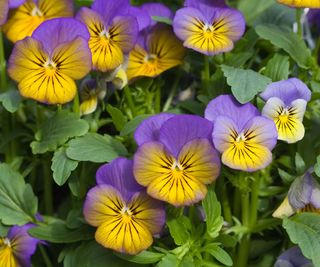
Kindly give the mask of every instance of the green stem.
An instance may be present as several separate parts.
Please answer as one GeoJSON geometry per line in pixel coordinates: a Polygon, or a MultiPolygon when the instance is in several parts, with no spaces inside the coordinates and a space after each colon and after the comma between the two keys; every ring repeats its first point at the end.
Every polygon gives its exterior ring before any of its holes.
{"type": "Polygon", "coordinates": [[[79,94],[77,90],[75,97],[73,101],[73,112],[78,115],[80,116],[80,105],[79,94]]]}
{"type": "Polygon", "coordinates": [[[7,86],[6,66],[6,63],[4,49],[4,43],[2,30],[0,27],[0,78],[1,76],[0,85],[0,91],[2,92],[6,90],[7,86]]]}
{"type": "Polygon", "coordinates": [[[240,208],[241,200],[240,202],[241,197],[241,193],[239,189],[237,188],[235,188],[234,196],[233,201],[233,213],[235,217],[239,218],[240,216],[240,208]]]}
{"type": "Polygon", "coordinates": [[[53,265],[50,260],[49,256],[47,254],[45,249],[42,244],[39,244],[39,248],[42,255],[44,261],[46,265],[46,267],[53,267],[53,265]]]}
{"type": "Polygon", "coordinates": [[[220,193],[221,202],[223,214],[224,219],[229,223],[232,223],[232,214],[230,205],[227,193],[225,181],[224,176],[221,176],[218,180],[217,184],[218,190],[220,193]]]}
{"type": "Polygon", "coordinates": [[[172,87],[168,97],[165,103],[163,108],[163,112],[166,112],[170,107],[176,93],[179,84],[180,78],[181,80],[182,73],[180,70],[177,74],[172,87]]]}
{"type": "Polygon", "coordinates": [[[242,220],[242,224],[245,226],[249,226],[249,214],[250,210],[249,199],[249,193],[247,192],[242,192],[241,197],[241,202],[242,220]]]}
{"type": "Polygon", "coordinates": [[[136,114],[136,111],[133,99],[129,88],[128,85],[124,87],[123,91],[129,107],[133,116],[134,118],[136,114]]]}
{"type": "Polygon", "coordinates": [[[260,174],[258,173],[255,177],[255,179],[252,184],[251,199],[250,204],[251,202],[250,215],[250,220],[249,224],[251,228],[252,227],[256,224],[258,215],[258,204],[259,196],[260,180],[260,174]]]}
{"type": "Polygon", "coordinates": [[[205,92],[209,92],[209,88],[210,74],[210,66],[209,57],[205,55],[204,56],[204,61],[203,78],[203,85],[205,92]]]}
{"type": "Polygon", "coordinates": [[[161,89],[159,85],[160,84],[156,84],[155,100],[155,113],[159,113],[161,110],[161,89]]]}
{"type": "Polygon", "coordinates": [[[297,29],[297,33],[300,39],[303,39],[303,29],[301,20],[303,12],[303,9],[301,8],[296,8],[296,15],[297,29]]]}
{"type": "Polygon", "coordinates": [[[53,213],[53,209],[52,184],[52,179],[49,165],[45,160],[43,163],[44,187],[44,198],[45,210],[47,215],[52,215],[53,213]]]}

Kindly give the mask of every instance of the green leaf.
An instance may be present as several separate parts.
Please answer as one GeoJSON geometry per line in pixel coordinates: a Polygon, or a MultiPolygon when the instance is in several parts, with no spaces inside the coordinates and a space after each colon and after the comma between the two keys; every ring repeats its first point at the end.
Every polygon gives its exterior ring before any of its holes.
{"type": "Polygon", "coordinates": [[[127,121],[127,119],[119,109],[110,105],[107,105],[107,110],[109,114],[110,114],[114,124],[117,130],[120,131],[122,130],[127,121]]]}
{"type": "Polygon", "coordinates": [[[224,73],[224,75],[227,79],[227,83],[231,86],[232,93],[239,102],[243,104],[248,102],[252,100],[257,94],[265,90],[267,85],[273,81],[270,78],[262,75],[252,70],[246,70],[232,67],[224,65],[221,65],[221,68],[224,73]]]}
{"type": "Polygon", "coordinates": [[[168,220],[167,223],[170,233],[173,238],[176,245],[182,245],[187,242],[190,238],[191,223],[189,218],[185,216],[180,216],[180,217],[168,220]]]}
{"type": "Polygon", "coordinates": [[[301,213],[291,218],[285,218],[283,221],[283,226],[286,230],[289,236],[291,241],[299,246],[304,256],[312,260],[315,267],[319,267],[320,265],[320,215],[315,213],[301,213]]]}
{"type": "Polygon", "coordinates": [[[233,53],[231,52],[226,54],[226,59],[225,64],[229,66],[236,67],[240,67],[244,65],[251,57],[252,59],[253,53],[254,52],[245,52],[233,53]]]}
{"type": "Polygon", "coordinates": [[[128,255],[119,253],[115,253],[117,256],[125,260],[136,263],[143,264],[150,264],[155,263],[160,261],[164,255],[163,253],[160,253],[148,251],[143,251],[136,255],[128,255]]]}
{"type": "Polygon", "coordinates": [[[134,132],[138,125],[144,120],[153,115],[149,114],[145,114],[143,115],[139,115],[137,116],[133,119],[127,123],[125,125],[123,129],[121,130],[120,135],[121,136],[126,136],[134,132]]]}
{"type": "Polygon", "coordinates": [[[252,25],[254,21],[257,17],[275,3],[274,2],[273,0],[240,0],[238,5],[238,9],[244,14],[246,21],[249,25],[252,25]]]}
{"type": "Polygon", "coordinates": [[[48,241],[54,243],[60,243],[62,244],[67,243],[71,243],[85,240],[89,240],[94,238],[95,229],[87,225],[83,224],[80,228],[74,229],[68,228],[65,223],[57,222],[46,225],[42,225],[31,228],[29,232],[32,236],[42,240],[48,241]]]}
{"type": "Polygon", "coordinates": [[[16,112],[18,109],[22,100],[22,98],[18,90],[9,90],[4,93],[0,94],[0,102],[2,102],[3,107],[8,111],[12,113],[16,112]]]}
{"type": "Polygon", "coordinates": [[[9,225],[22,225],[32,221],[37,211],[38,205],[37,197],[34,194],[30,185],[26,184],[21,174],[11,169],[10,165],[4,164],[0,164],[0,208],[1,212],[0,215],[0,219],[4,224],[9,225]]]}
{"type": "Polygon", "coordinates": [[[263,74],[271,78],[273,82],[288,79],[289,73],[290,64],[288,56],[284,56],[279,54],[275,54],[268,62],[266,68],[263,74]]]}
{"type": "Polygon", "coordinates": [[[274,45],[286,51],[297,63],[301,68],[308,68],[311,63],[311,55],[310,51],[307,47],[303,40],[302,40],[294,33],[278,26],[279,25],[268,24],[270,25],[260,25],[255,28],[258,35],[262,38],[270,41],[274,45]]]}
{"type": "Polygon", "coordinates": [[[129,262],[123,260],[115,256],[111,251],[106,249],[94,241],[90,242],[84,243],[74,249],[68,249],[63,251],[64,255],[64,260],[63,265],[65,267],[106,267],[136,267],[140,265],[129,262]]]}
{"type": "Polygon", "coordinates": [[[205,251],[212,255],[215,259],[227,266],[232,266],[233,264],[232,258],[230,257],[228,253],[217,245],[212,243],[205,246],[203,249],[205,251]]]}
{"type": "Polygon", "coordinates": [[[95,133],[89,133],[84,136],[80,137],[74,139],[69,142],[69,146],[66,151],[67,157],[74,160],[81,161],[89,161],[98,163],[109,162],[118,157],[119,156],[126,156],[128,153],[126,149],[122,143],[114,138],[108,135],[103,136],[99,134],[95,133]]]}
{"type": "Polygon", "coordinates": [[[206,219],[207,231],[209,235],[213,238],[217,237],[223,225],[223,218],[221,215],[221,206],[212,187],[208,187],[208,192],[205,198],[202,202],[202,205],[204,209],[204,211],[206,215],[206,219]]]}
{"type": "Polygon", "coordinates": [[[54,153],[52,160],[51,170],[53,171],[53,177],[55,182],[60,186],[64,184],[68,179],[72,171],[78,166],[78,162],[71,159],[67,157],[66,152],[66,148],[62,147],[54,153]]]}
{"type": "Polygon", "coordinates": [[[152,16],[152,20],[156,21],[157,22],[166,23],[164,24],[172,25],[172,20],[167,17],[157,16],[152,16]]]}
{"type": "Polygon", "coordinates": [[[317,176],[320,177],[320,154],[318,157],[317,155],[316,164],[314,166],[314,171],[317,176]]]}
{"type": "Polygon", "coordinates": [[[170,253],[166,254],[156,266],[157,267],[179,267],[181,262],[176,255],[174,255],[170,253]]]}
{"type": "Polygon", "coordinates": [[[303,159],[299,153],[297,152],[295,155],[295,164],[297,172],[297,173],[302,174],[305,172],[306,166],[306,165],[303,159]]]}
{"type": "Polygon", "coordinates": [[[88,124],[85,120],[79,119],[77,114],[71,113],[67,111],[59,111],[52,117],[48,119],[42,124],[40,128],[37,132],[35,136],[36,141],[31,142],[32,153],[36,154],[40,154],[44,153],[48,151],[54,151],[58,146],[63,144],[70,138],[83,135],[87,133],[89,128],[88,124]]]}

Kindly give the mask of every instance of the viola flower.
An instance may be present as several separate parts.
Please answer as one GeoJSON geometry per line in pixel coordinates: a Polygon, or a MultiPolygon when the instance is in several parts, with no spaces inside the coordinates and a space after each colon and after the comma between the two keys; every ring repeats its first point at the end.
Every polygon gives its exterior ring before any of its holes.
{"type": "Polygon", "coordinates": [[[132,161],[124,158],[117,158],[110,163],[102,166],[98,169],[96,177],[97,185],[88,192],[84,205],[84,215],[87,222],[91,225],[97,227],[95,238],[97,242],[106,247],[122,253],[131,254],[136,254],[148,248],[153,242],[153,235],[159,234],[165,222],[165,212],[162,203],[149,197],[145,192],[143,188],[136,183],[133,174],[133,165],[132,161]]]}
{"type": "Polygon", "coordinates": [[[31,224],[27,224],[23,226],[14,226],[10,228],[8,233],[6,237],[0,237],[0,266],[11,267],[19,267],[17,266],[26,267],[31,267],[30,257],[34,254],[37,244],[39,240],[30,236],[27,231],[34,226],[31,224]]]}
{"type": "Polygon", "coordinates": [[[73,17],[73,0],[42,0],[14,1],[10,0],[9,3],[14,2],[18,3],[13,7],[18,7],[17,9],[13,10],[6,24],[4,25],[3,30],[9,40],[16,42],[23,39],[28,36],[31,36],[35,29],[43,22],[50,19],[61,17],[73,17]],[[19,6],[22,2],[26,2],[24,4],[19,6]]]}
{"type": "Polygon", "coordinates": [[[52,104],[63,104],[72,100],[77,92],[77,88],[74,80],[83,78],[91,69],[91,54],[87,42],[89,38],[88,32],[85,26],[77,20],[70,18],[59,18],[50,20],[42,23],[32,35],[32,37],[28,37],[16,43],[9,59],[8,73],[13,80],[17,81],[19,90],[22,96],[36,100],[43,103],[52,104]]]}
{"type": "Polygon", "coordinates": [[[274,266],[275,267],[313,267],[313,265],[311,261],[309,259],[305,258],[300,249],[298,246],[295,246],[282,253],[278,258],[274,266]]]}
{"type": "Polygon", "coordinates": [[[138,32],[138,24],[136,19],[129,14],[129,0],[95,0],[91,9],[83,7],[76,16],[81,21],[86,24],[90,34],[89,44],[92,54],[93,69],[104,72],[116,69],[124,60],[124,54],[128,53],[133,48],[135,44],[138,32]]]}
{"type": "Polygon", "coordinates": [[[190,205],[203,199],[207,192],[206,184],[210,184],[218,177],[220,170],[220,163],[218,155],[211,142],[210,138],[213,126],[212,123],[198,116],[192,115],[176,115],[163,113],[150,117],[141,123],[135,132],[134,137],[139,147],[134,156],[134,175],[138,183],[146,187],[148,194],[157,199],[165,201],[175,206],[190,205]]]}
{"type": "Polygon", "coordinates": [[[153,28],[150,33],[146,35],[143,41],[136,45],[129,55],[129,61],[127,71],[127,75],[129,80],[134,78],[143,76],[148,77],[154,77],[169,69],[182,64],[185,54],[185,50],[180,41],[176,37],[169,26],[159,25],[153,28]]]}
{"type": "Polygon", "coordinates": [[[264,168],[272,162],[272,155],[271,150],[275,147],[277,140],[277,132],[274,123],[268,118],[261,116],[257,108],[250,103],[242,105],[235,100],[233,96],[229,95],[222,95],[212,100],[205,109],[205,118],[213,122],[214,126],[212,136],[214,145],[218,151],[222,153],[222,162],[230,168],[251,172],[264,168]]]}
{"type": "Polygon", "coordinates": [[[295,213],[300,212],[311,212],[320,213],[320,185],[315,178],[311,174],[309,170],[302,176],[295,179],[291,185],[287,196],[278,208],[273,214],[273,217],[280,218],[291,216],[295,213]]]}
{"type": "Polygon", "coordinates": [[[175,34],[183,41],[184,46],[209,56],[233,50],[234,42],[240,39],[245,30],[245,21],[243,15],[237,10],[229,8],[224,5],[219,1],[215,4],[207,0],[189,0],[185,2],[185,7],[177,11],[173,21],[173,26],[175,34]]]}
{"type": "Polygon", "coordinates": [[[279,3],[293,7],[297,7],[314,8],[320,8],[320,1],[318,0],[277,0],[278,4],[279,3]]]}
{"type": "MultiPolygon", "coordinates": [[[[150,18],[151,18],[149,26],[151,27],[156,25],[157,22],[152,19],[152,17],[162,17],[167,18],[170,20],[172,20],[174,16],[173,12],[166,6],[160,3],[146,3],[141,6],[141,10],[142,10],[146,11],[150,18]]],[[[138,20],[139,22],[139,17],[138,20]]]]}
{"type": "Polygon", "coordinates": [[[290,78],[290,79],[272,83],[268,85],[265,91],[260,95],[266,102],[262,112],[263,115],[273,120],[277,128],[278,134],[278,139],[291,143],[297,142],[304,137],[305,130],[302,123],[304,114],[306,109],[307,101],[309,101],[311,97],[311,93],[307,86],[303,82],[296,78],[290,78]]]}

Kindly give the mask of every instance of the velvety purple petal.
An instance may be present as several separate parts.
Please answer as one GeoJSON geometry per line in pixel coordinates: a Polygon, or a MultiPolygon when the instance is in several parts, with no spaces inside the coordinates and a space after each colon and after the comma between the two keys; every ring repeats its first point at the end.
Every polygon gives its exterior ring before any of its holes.
{"type": "Polygon", "coordinates": [[[177,157],[182,147],[188,142],[194,139],[199,138],[206,138],[211,141],[211,136],[213,128],[213,124],[209,121],[201,117],[194,115],[176,115],[165,122],[160,129],[159,137],[159,141],[176,157],[177,157]]]}
{"type": "Polygon", "coordinates": [[[55,18],[57,19],[52,19],[44,22],[33,32],[32,37],[36,39],[42,43],[45,49],[50,54],[59,44],[71,41],[78,37],[81,37],[88,41],[90,37],[89,33],[86,26],[78,20],[71,18],[55,18]]]}
{"type": "Polygon", "coordinates": [[[320,10],[318,9],[310,9],[307,15],[308,20],[310,24],[317,26],[319,32],[320,28],[320,10]]]}
{"type": "Polygon", "coordinates": [[[292,184],[291,185],[288,194],[288,199],[291,206],[296,210],[302,209],[303,208],[310,203],[310,199],[312,194],[313,184],[314,183],[313,178],[310,173],[306,173],[306,174],[300,177],[296,178],[292,184]]]}
{"type": "Polygon", "coordinates": [[[98,185],[105,184],[112,186],[117,189],[126,200],[132,196],[132,192],[136,192],[140,191],[144,188],[137,184],[133,175],[133,161],[122,157],[120,157],[107,164],[102,165],[98,170],[96,174],[96,181],[98,185]]]}
{"type": "MultiPolygon", "coordinates": [[[[163,4],[159,3],[146,3],[141,6],[141,9],[146,11],[149,15],[150,17],[154,16],[165,17],[171,19],[173,19],[174,14],[173,13],[168,7],[163,4]]],[[[153,21],[153,19],[150,26],[152,26],[156,24],[156,21],[153,21]]]]}
{"type": "Polygon", "coordinates": [[[252,118],[256,116],[260,115],[260,113],[256,107],[252,103],[247,103],[243,105],[236,101],[236,99],[231,95],[221,95],[210,101],[206,108],[205,113],[205,118],[213,122],[217,119],[219,115],[226,116],[230,118],[234,121],[237,126],[238,130],[241,131],[246,123],[252,118]]]}
{"type": "Polygon", "coordinates": [[[164,122],[176,115],[173,114],[163,113],[149,117],[142,122],[140,124],[137,128],[134,134],[134,138],[136,142],[139,146],[143,144],[144,143],[152,141],[158,141],[159,139],[159,131],[164,122]]]}
{"type": "Polygon", "coordinates": [[[14,248],[14,254],[21,264],[21,266],[27,267],[31,266],[30,258],[34,253],[36,249],[36,247],[39,241],[38,239],[32,237],[28,234],[28,230],[35,226],[32,224],[27,224],[23,226],[13,226],[9,231],[7,237],[14,248]]]}
{"type": "MultiPolygon", "coordinates": [[[[12,8],[16,8],[23,4],[26,0],[9,0],[9,7],[12,8]]],[[[4,2],[6,2],[5,0],[4,2]]]]}
{"type": "Polygon", "coordinates": [[[314,207],[318,209],[320,209],[320,185],[314,177],[310,174],[312,182],[312,189],[310,199],[310,204],[314,207]]]}
{"type": "Polygon", "coordinates": [[[136,18],[138,23],[139,29],[139,31],[141,31],[145,29],[152,24],[152,20],[150,16],[147,11],[142,9],[143,8],[134,7],[130,7],[129,10],[129,15],[131,15],[136,18]]]}
{"type": "Polygon", "coordinates": [[[204,5],[218,7],[226,7],[226,4],[224,0],[185,0],[184,5],[184,6],[188,7],[192,7],[199,8],[200,5],[204,5]]]}
{"type": "Polygon", "coordinates": [[[9,9],[8,1],[6,0],[2,1],[0,1],[0,25],[4,24],[6,22],[9,9]]]}
{"type": "Polygon", "coordinates": [[[290,105],[292,101],[296,100],[297,99],[303,99],[307,101],[309,101],[311,97],[311,92],[307,86],[300,80],[296,78],[291,78],[289,79],[276,82],[269,84],[263,93],[260,94],[263,100],[267,101],[268,99],[272,97],[276,97],[282,100],[286,105],[290,105]]]}
{"type": "Polygon", "coordinates": [[[130,1],[128,0],[95,0],[93,4],[92,5],[92,10],[93,10],[100,14],[103,18],[105,23],[108,25],[115,16],[128,14],[130,5],[130,1]]]}
{"type": "Polygon", "coordinates": [[[304,257],[299,247],[297,246],[295,246],[282,253],[277,260],[274,266],[275,267],[311,267],[313,266],[312,262],[308,259],[304,257]]]}

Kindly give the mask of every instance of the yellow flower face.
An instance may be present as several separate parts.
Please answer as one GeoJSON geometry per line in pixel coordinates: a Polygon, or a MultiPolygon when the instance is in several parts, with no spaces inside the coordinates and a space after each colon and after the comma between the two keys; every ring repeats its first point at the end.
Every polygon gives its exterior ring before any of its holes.
{"type": "Polygon", "coordinates": [[[16,260],[14,256],[10,241],[9,239],[5,238],[0,238],[0,266],[3,267],[18,267],[20,266],[16,260]]]}
{"type": "Polygon", "coordinates": [[[72,3],[67,0],[39,0],[37,5],[33,0],[28,0],[22,5],[13,11],[3,28],[4,32],[9,40],[16,42],[23,39],[28,36],[31,36],[33,32],[43,21],[54,18],[61,17],[69,17],[73,16],[73,10],[72,3]]]}

